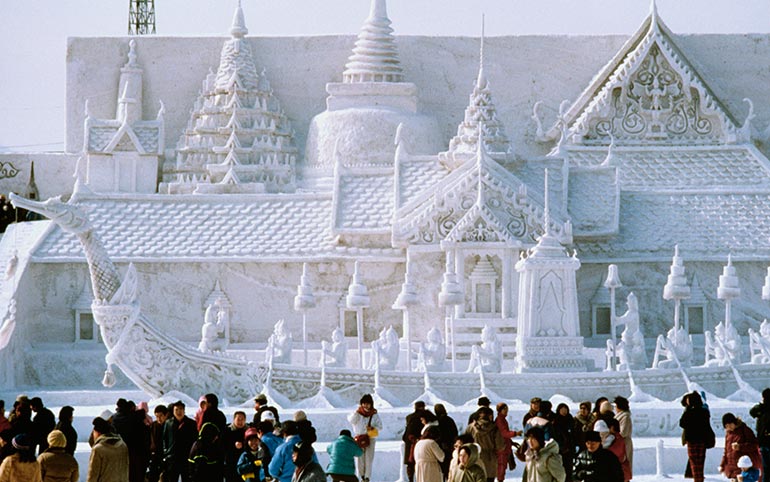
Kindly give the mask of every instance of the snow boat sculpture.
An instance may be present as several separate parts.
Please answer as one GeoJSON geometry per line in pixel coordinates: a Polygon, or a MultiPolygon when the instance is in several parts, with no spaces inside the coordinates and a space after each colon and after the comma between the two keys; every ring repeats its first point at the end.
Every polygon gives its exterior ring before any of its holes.
{"type": "Polygon", "coordinates": [[[222,355],[203,353],[166,335],[140,313],[140,305],[137,299],[137,275],[134,266],[130,264],[122,283],[116,267],[107,255],[98,235],[93,229],[86,215],[76,204],[78,189],[78,183],[69,202],[65,203],[58,197],[42,202],[31,201],[11,193],[11,199],[14,205],[46,216],[66,231],[76,235],[83,247],[89,268],[94,297],[93,314],[108,352],[106,359],[108,365],[103,383],[108,386],[116,382],[111,366],[116,365],[139,387],[153,396],[160,396],[172,390],[179,390],[188,394],[215,392],[230,403],[241,403],[260,391],[261,385],[257,366],[247,361],[222,355]]]}

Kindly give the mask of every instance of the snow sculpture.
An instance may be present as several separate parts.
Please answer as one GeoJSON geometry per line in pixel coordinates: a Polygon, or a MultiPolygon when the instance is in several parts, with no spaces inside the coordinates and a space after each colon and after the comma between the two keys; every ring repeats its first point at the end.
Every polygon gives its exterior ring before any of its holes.
{"type": "Polygon", "coordinates": [[[333,367],[345,367],[347,358],[347,345],[344,338],[344,334],[341,328],[337,327],[332,333],[332,340],[331,344],[325,340],[322,341],[322,346],[323,362],[324,366],[333,367]]]}
{"type": "Polygon", "coordinates": [[[467,371],[472,372],[501,373],[503,355],[502,352],[502,346],[498,338],[494,329],[486,324],[481,333],[482,344],[478,345],[473,345],[471,352],[471,360],[467,371]]]}
{"type": "Polygon", "coordinates": [[[281,319],[275,323],[273,334],[269,338],[266,352],[267,360],[271,360],[275,363],[291,364],[291,360],[292,344],[293,344],[292,335],[285,328],[285,321],[281,319]]]}
{"type": "Polygon", "coordinates": [[[400,349],[398,335],[391,325],[390,327],[381,331],[378,339],[372,342],[372,350],[375,355],[374,369],[387,370],[393,370],[397,367],[400,349]]]}
{"type": "Polygon", "coordinates": [[[652,368],[684,368],[692,365],[693,347],[691,337],[683,328],[676,329],[672,327],[665,336],[659,334],[656,344],[656,348],[652,368]],[[665,358],[665,360],[660,359],[665,358]]]}
{"type": "Polygon", "coordinates": [[[227,322],[227,315],[225,310],[223,310],[220,303],[216,303],[213,305],[209,305],[206,310],[204,317],[204,323],[201,330],[201,340],[198,346],[199,351],[203,352],[222,351],[226,350],[226,343],[224,338],[220,336],[225,330],[225,325],[227,322]]]}
{"type": "Polygon", "coordinates": [[[435,327],[428,331],[426,342],[422,342],[420,346],[420,354],[424,367],[425,371],[446,371],[446,346],[443,341],[443,337],[440,331],[435,327]]]}
{"type": "Polygon", "coordinates": [[[167,160],[163,167],[163,182],[159,187],[159,192],[175,193],[232,193],[293,192],[295,188],[296,162],[299,153],[294,143],[294,131],[271,87],[264,70],[258,72],[249,43],[245,37],[248,33],[242,9],[239,3],[234,15],[229,39],[223,45],[217,70],[209,74],[203,82],[186,130],[182,134],[177,145],[176,159],[167,160]]]}
{"type": "Polygon", "coordinates": [[[740,363],[741,357],[741,340],[735,328],[732,324],[728,325],[721,321],[715,328],[714,337],[709,330],[705,332],[705,361],[704,366],[728,366],[731,361],[736,364],[740,363]]]}
{"type": "Polygon", "coordinates": [[[639,321],[638,302],[636,297],[632,291],[627,298],[627,304],[628,308],[625,314],[617,318],[615,326],[625,325],[625,328],[621,336],[621,340],[618,345],[618,355],[620,363],[618,367],[619,370],[626,370],[631,369],[635,370],[645,368],[647,363],[647,358],[645,348],[644,338],[639,328],[639,321]]]}
{"type": "Polygon", "coordinates": [[[752,364],[765,364],[770,363],[770,322],[769,324],[766,318],[760,325],[760,329],[758,333],[751,328],[748,330],[749,338],[749,344],[752,364]]]}

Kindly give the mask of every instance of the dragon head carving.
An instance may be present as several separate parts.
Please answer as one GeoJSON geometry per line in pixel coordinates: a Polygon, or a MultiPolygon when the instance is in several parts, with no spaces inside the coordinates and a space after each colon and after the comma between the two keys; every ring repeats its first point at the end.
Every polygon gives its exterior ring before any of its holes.
{"type": "Polygon", "coordinates": [[[66,203],[61,200],[61,196],[53,197],[41,202],[28,199],[13,193],[10,193],[10,200],[16,208],[21,208],[38,213],[50,219],[61,227],[65,231],[75,234],[83,233],[91,229],[88,217],[82,209],[71,203],[66,203]]]}

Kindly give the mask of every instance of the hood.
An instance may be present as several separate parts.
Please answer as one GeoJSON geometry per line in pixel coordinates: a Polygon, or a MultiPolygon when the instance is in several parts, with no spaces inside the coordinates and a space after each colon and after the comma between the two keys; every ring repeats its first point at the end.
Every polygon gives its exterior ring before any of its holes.
{"type": "Polygon", "coordinates": [[[465,467],[471,467],[471,466],[479,464],[480,452],[481,450],[479,445],[475,443],[466,444],[462,447],[468,448],[470,453],[468,461],[465,467]]]}
{"type": "Polygon", "coordinates": [[[115,434],[103,434],[98,437],[95,441],[94,445],[100,444],[112,446],[123,443],[122,439],[119,435],[115,434]]]}
{"type": "Polygon", "coordinates": [[[540,456],[542,457],[547,456],[553,454],[559,454],[559,448],[558,443],[553,439],[551,439],[546,442],[544,447],[540,451],[540,456]]]}

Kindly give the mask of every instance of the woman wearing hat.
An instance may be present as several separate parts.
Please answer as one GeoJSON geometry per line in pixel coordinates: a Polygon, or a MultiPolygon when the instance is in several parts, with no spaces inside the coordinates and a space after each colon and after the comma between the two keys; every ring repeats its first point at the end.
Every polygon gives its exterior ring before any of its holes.
{"type": "Polygon", "coordinates": [[[545,442],[545,433],[543,428],[535,426],[529,429],[526,434],[528,448],[525,453],[526,466],[525,473],[525,482],[564,482],[566,479],[566,473],[563,466],[558,444],[553,438],[545,442]]]}
{"type": "Polygon", "coordinates": [[[360,400],[360,404],[356,411],[348,416],[348,420],[352,427],[354,438],[359,445],[363,450],[363,455],[358,458],[358,471],[360,479],[364,482],[369,482],[371,476],[373,460],[375,452],[375,442],[378,432],[383,429],[381,420],[375,408],[373,399],[370,394],[365,394],[360,400]]]}
{"type": "Polygon", "coordinates": [[[42,482],[77,482],[79,477],[79,469],[78,464],[74,457],[66,451],[67,440],[65,434],[59,430],[53,430],[47,435],[48,449],[37,458],[41,468],[42,482]]]}
{"type": "Polygon", "coordinates": [[[681,403],[686,408],[680,419],[679,425],[683,429],[682,442],[686,445],[690,472],[694,482],[704,482],[704,467],[707,447],[714,445],[714,434],[710,424],[710,412],[704,405],[702,397],[696,390],[685,395],[681,403]]]}
{"type": "Polygon", "coordinates": [[[42,482],[40,465],[35,458],[33,442],[31,437],[24,433],[15,436],[12,440],[12,445],[15,450],[14,454],[5,458],[0,466],[0,482],[42,482]]]}
{"type": "Polygon", "coordinates": [[[740,419],[733,414],[728,412],[722,418],[723,427],[725,428],[725,446],[722,460],[718,470],[728,478],[734,479],[742,472],[737,464],[739,459],[746,454],[749,457],[755,467],[761,467],[762,463],[756,436],[750,428],[740,419]]]}

